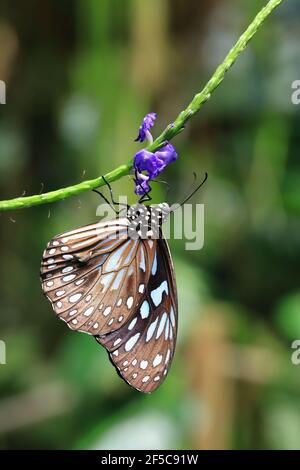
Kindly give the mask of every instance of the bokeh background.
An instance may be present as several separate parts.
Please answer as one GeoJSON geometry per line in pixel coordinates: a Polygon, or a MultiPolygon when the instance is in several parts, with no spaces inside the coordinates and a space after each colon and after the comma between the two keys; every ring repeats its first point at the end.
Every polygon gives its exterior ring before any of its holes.
{"type": "MultiPolygon", "coordinates": [[[[0,339],[6,342],[6,365],[0,365],[0,447],[4,449],[257,449],[300,448],[300,367],[291,362],[293,340],[300,339],[300,221],[299,107],[291,103],[291,83],[300,77],[300,6],[298,1],[289,0],[273,13],[201,112],[191,120],[184,132],[173,141],[181,158],[162,175],[171,185],[168,201],[177,202],[192,185],[194,170],[200,179],[206,170],[210,178],[193,201],[205,204],[205,247],[200,251],[185,251],[184,240],[171,240],[179,292],[180,318],[177,350],[169,377],[156,394],[145,396],[131,389],[118,377],[105,352],[89,336],[71,331],[57,319],[40,289],[39,268],[43,247],[54,234],[94,221],[98,197],[91,192],[50,205],[0,214],[0,339]]],[[[101,175],[127,161],[141,147],[133,142],[143,116],[150,111],[158,112],[155,136],[169,123],[205,83],[265,0],[151,0],[42,0],[0,0],[0,79],[7,82],[7,104],[0,107],[0,199],[52,190],[101,175]]],[[[125,177],[112,185],[116,194],[125,194],[134,202],[132,177],[125,177]]],[[[165,200],[165,186],[153,185],[154,200],[165,200]]]]}

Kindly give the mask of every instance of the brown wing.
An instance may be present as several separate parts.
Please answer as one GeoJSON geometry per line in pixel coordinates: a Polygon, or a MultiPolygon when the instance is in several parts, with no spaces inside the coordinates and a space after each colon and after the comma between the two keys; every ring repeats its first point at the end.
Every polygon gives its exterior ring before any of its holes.
{"type": "Polygon", "coordinates": [[[134,312],[123,326],[114,332],[96,338],[99,343],[106,347],[114,364],[122,378],[133,387],[142,392],[151,393],[163,382],[168,372],[174,354],[177,332],[177,320],[178,310],[176,284],[172,262],[167,243],[164,239],[142,241],[147,253],[147,268],[150,274],[148,283],[143,296],[134,312]],[[150,256],[154,247],[155,257],[150,256]]]}
{"type": "Polygon", "coordinates": [[[95,335],[103,335],[121,328],[131,317],[139,304],[148,281],[149,275],[146,264],[146,256],[153,260],[154,250],[148,250],[147,254],[144,246],[140,240],[131,240],[127,234],[128,220],[124,218],[86,226],[54,237],[49,243],[43,255],[41,270],[42,288],[44,293],[50,301],[55,312],[71,329],[95,335]]]}

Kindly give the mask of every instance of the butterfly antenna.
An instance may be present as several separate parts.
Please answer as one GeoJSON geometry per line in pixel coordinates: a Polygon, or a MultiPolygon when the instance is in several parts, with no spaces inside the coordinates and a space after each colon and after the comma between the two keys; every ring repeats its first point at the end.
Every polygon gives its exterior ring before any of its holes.
{"type": "MultiPolygon", "coordinates": [[[[187,196],[180,204],[180,206],[183,206],[198,190],[203,186],[206,181],[208,177],[208,173],[206,171],[205,174],[203,181],[192,191],[192,193],[187,196]]],[[[195,172],[193,173],[195,180],[196,178],[196,173],[195,172]]]]}

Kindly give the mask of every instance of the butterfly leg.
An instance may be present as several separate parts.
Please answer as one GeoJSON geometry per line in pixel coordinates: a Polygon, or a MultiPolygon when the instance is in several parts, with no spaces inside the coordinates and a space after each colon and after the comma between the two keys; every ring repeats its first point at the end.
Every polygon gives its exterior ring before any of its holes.
{"type": "MultiPolygon", "coordinates": [[[[150,191],[146,192],[145,191],[141,184],[140,184],[137,173],[137,169],[135,167],[135,176],[136,180],[141,188],[144,194],[141,197],[138,202],[141,204],[146,201],[151,201],[152,199],[150,195],[149,194],[150,191]]],[[[151,191],[151,188],[150,189],[151,191]]]]}
{"type": "Polygon", "coordinates": [[[93,193],[94,192],[100,195],[111,208],[113,209],[117,216],[118,215],[119,215],[121,211],[122,210],[116,210],[114,206],[113,205],[117,205],[126,207],[128,210],[129,206],[127,204],[121,203],[118,202],[114,200],[113,193],[111,186],[104,176],[102,175],[101,177],[109,189],[111,198],[111,202],[99,191],[97,189],[93,189],[93,193]]]}
{"type": "Polygon", "coordinates": [[[126,204],[120,203],[114,200],[113,191],[110,184],[102,174],[102,178],[105,183],[108,187],[110,192],[111,200],[114,205],[122,205],[128,207],[126,208],[130,207],[126,204]]]}

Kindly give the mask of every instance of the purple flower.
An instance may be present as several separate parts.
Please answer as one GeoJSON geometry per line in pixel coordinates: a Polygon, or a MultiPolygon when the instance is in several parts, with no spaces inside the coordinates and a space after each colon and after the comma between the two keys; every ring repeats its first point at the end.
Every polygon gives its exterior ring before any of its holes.
{"type": "Polygon", "coordinates": [[[136,176],[135,181],[136,187],[134,192],[138,195],[143,195],[151,190],[150,189],[149,182],[158,176],[166,167],[170,163],[177,159],[177,154],[175,149],[173,145],[167,142],[164,146],[157,151],[153,153],[143,149],[136,153],[134,160],[134,167],[136,176]]]}
{"type": "Polygon", "coordinates": [[[153,126],[157,116],[156,113],[148,113],[143,120],[141,125],[139,131],[138,137],[134,140],[137,141],[142,142],[147,138],[151,141],[152,141],[152,137],[149,131],[153,126]]]}
{"type": "Polygon", "coordinates": [[[135,192],[137,195],[142,196],[150,192],[150,187],[148,181],[144,180],[144,181],[137,179],[139,180],[135,180],[136,185],[135,192]]]}
{"type": "Polygon", "coordinates": [[[156,157],[162,161],[165,165],[166,166],[170,163],[177,160],[178,156],[176,151],[173,145],[169,143],[167,143],[167,144],[155,152],[156,157]]]}

